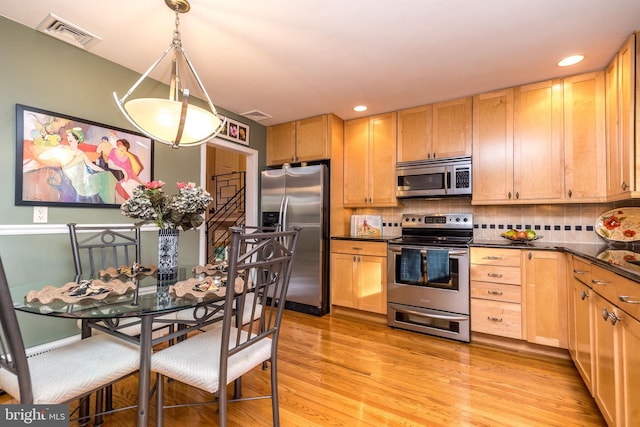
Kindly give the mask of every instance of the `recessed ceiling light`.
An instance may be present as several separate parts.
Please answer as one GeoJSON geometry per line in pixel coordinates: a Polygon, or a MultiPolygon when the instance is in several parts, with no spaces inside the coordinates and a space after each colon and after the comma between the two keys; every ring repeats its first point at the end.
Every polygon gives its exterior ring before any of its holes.
{"type": "Polygon", "coordinates": [[[359,112],[363,112],[367,110],[367,107],[363,105],[358,105],[353,108],[354,111],[359,112]]]}
{"type": "Polygon", "coordinates": [[[566,57],[559,62],[558,61],[558,66],[564,67],[567,66],[573,65],[580,62],[584,59],[584,55],[580,54],[570,56],[566,57]]]}

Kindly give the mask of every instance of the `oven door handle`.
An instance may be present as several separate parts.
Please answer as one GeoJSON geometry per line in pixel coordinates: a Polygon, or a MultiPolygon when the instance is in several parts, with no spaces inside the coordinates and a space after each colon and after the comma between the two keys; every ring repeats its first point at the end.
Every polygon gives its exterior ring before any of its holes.
{"type": "Polygon", "coordinates": [[[420,312],[412,310],[409,310],[395,306],[394,305],[394,309],[399,312],[409,314],[416,315],[422,317],[432,318],[445,320],[460,321],[468,321],[470,318],[463,316],[452,316],[432,314],[420,312]]]}
{"type": "MultiPolygon", "coordinates": [[[[466,256],[469,252],[465,250],[462,251],[450,250],[449,253],[450,256],[466,256]]],[[[396,254],[401,253],[401,249],[399,248],[389,246],[389,250],[394,253],[396,254]]],[[[427,250],[423,249],[421,249],[421,253],[426,254],[427,250]]]]}

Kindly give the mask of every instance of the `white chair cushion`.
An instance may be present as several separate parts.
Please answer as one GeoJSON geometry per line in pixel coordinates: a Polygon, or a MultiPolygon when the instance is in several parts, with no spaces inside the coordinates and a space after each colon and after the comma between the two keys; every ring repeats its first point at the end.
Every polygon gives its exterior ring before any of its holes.
{"type": "MultiPolygon", "coordinates": [[[[198,334],[154,354],[151,361],[151,370],[173,379],[212,393],[218,392],[219,362],[222,328],[215,328],[208,331],[198,334]]],[[[266,338],[232,356],[228,362],[227,384],[233,381],[271,357],[272,339],[266,338]]],[[[232,328],[231,336],[235,336],[236,330],[232,328]]]]}
{"type": "MultiPolygon", "coordinates": [[[[138,346],[104,334],[99,334],[53,350],[28,358],[35,404],[54,404],[68,402],[132,373],[139,369],[140,351],[138,346]]],[[[5,370],[0,369],[0,387],[19,400],[19,390],[17,376],[5,370]]]]}

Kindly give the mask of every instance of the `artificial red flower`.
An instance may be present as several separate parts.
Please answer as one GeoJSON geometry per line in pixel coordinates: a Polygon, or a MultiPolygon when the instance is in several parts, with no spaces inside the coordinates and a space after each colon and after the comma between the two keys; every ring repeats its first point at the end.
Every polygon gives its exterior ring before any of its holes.
{"type": "Polygon", "coordinates": [[[151,190],[160,188],[165,184],[163,181],[159,180],[157,181],[152,181],[144,183],[144,186],[149,189],[151,189],[151,190]]]}
{"type": "Polygon", "coordinates": [[[630,238],[635,236],[636,232],[636,231],[628,229],[623,231],[623,235],[626,237],[630,237],[630,238]]]}

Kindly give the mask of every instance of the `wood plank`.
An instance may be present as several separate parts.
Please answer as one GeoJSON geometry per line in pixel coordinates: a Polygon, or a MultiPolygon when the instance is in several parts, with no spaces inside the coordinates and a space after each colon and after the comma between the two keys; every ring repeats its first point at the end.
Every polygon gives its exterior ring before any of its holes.
{"type": "MultiPolygon", "coordinates": [[[[604,422],[594,402],[572,363],[567,359],[545,356],[532,356],[479,344],[467,344],[391,328],[379,323],[360,321],[332,316],[317,317],[286,310],[280,342],[278,365],[281,421],[282,426],[371,425],[445,426],[460,425],[490,426],[507,425],[529,426],[548,425],[577,426],[605,426],[604,422]]],[[[271,426],[271,400],[264,399],[231,403],[229,409],[229,426],[271,426]]],[[[217,425],[216,405],[165,409],[165,426],[202,426],[217,425]]],[[[269,392],[269,372],[258,367],[243,378],[243,393],[247,397],[269,392]]],[[[166,386],[167,402],[180,402],[187,398],[211,399],[206,394],[174,381],[166,386]]],[[[114,399],[116,406],[136,403],[137,376],[114,385],[114,399]]],[[[105,426],[130,426],[135,418],[135,411],[124,411],[106,417],[105,426]]],[[[152,426],[155,419],[155,405],[152,401],[150,418],[152,426]]],[[[0,396],[0,404],[13,402],[6,396],[0,396]]]]}

